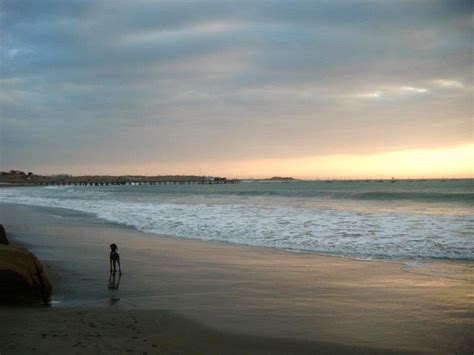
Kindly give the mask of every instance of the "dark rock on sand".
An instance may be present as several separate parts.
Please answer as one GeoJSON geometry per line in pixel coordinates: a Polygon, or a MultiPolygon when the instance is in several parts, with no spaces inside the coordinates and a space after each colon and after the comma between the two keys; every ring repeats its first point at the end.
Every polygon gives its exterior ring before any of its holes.
{"type": "Polygon", "coordinates": [[[0,224],[0,244],[5,245],[9,245],[9,242],[6,235],[6,232],[2,224],[0,224]]]}
{"type": "Polygon", "coordinates": [[[30,252],[25,248],[0,245],[0,291],[0,302],[4,303],[41,302],[47,303],[51,300],[52,287],[50,282],[43,269],[43,267],[35,255],[30,252]]]}

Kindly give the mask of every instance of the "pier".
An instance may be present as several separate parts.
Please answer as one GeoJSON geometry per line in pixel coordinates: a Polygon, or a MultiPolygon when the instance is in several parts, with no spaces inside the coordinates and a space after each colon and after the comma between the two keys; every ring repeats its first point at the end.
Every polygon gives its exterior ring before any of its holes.
{"type": "Polygon", "coordinates": [[[142,186],[149,185],[147,186],[156,185],[177,185],[206,184],[210,185],[219,184],[235,184],[240,181],[233,179],[220,179],[218,180],[204,180],[200,181],[194,180],[161,180],[141,181],[137,180],[117,181],[104,181],[96,180],[74,181],[65,180],[59,181],[44,181],[32,182],[33,185],[48,186],[142,186]]]}
{"type": "Polygon", "coordinates": [[[83,176],[59,175],[43,176],[45,175],[36,175],[32,173],[26,173],[19,171],[11,171],[7,173],[3,171],[0,177],[0,183],[8,184],[36,186],[134,186],[157,185],[196,185],[236,184],[241,181],[237,179],[228,179],[224,177],[215,177],[187,175],[144,176],[131,175],[121,176],[112,176],[90,175],[83,176]]]}

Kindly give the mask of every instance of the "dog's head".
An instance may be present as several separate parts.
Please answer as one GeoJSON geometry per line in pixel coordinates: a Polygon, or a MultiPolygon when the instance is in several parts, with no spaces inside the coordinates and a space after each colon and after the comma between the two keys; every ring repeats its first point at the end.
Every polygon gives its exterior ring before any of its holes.
{"type": "Polygon", "coordinates": [[[114,250],[118,250],[118,246],[114,243],[110,244],[110,246],[111,250],[116,251],[114,250]]]}

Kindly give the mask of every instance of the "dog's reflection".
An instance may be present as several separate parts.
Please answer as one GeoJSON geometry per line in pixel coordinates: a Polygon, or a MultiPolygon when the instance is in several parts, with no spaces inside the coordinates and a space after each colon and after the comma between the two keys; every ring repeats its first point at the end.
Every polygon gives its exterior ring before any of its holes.
{"type": "Polygon", "coordinates": [[[109,282],[108,289],[112,290],[116,290],[119,289],[121,274],[118,275],[118,277],[116,277],[116,273],[112,272],[111,271],[109,278],[109,282]]]}
{"type": "Polygon", "coordinates": [[[111,272],[109,276],[109,278],[108,289],[113,291],[115,292],[111,292],[109,300],[110,305],[113,305],[117,303],[120,299],[117,295],[117,290],[119,289],[120,283],[121,275],[116,276],[116,273],[111,272]]]}

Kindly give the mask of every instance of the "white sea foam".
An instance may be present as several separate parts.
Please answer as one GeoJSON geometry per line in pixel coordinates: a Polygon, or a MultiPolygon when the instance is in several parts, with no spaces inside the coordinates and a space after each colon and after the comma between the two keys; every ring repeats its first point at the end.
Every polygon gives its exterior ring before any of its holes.
{"type": "Polygon", "coordinates": [[[473,217],[468,216],[375,212],[367,213],[349,210],[304,208],[288,206],[275,206],[258,204],[251,200],[245,203],[206,204],[202,203],[173,203],[164,198],[157,198],[149,202],[143,202],[139,199],[125,198],[119,194],[97,189],[78,188],[52,189],[12,189],[0,189],[1,201],[6,202],[42,206],[66,208],[95,214],[99,218],[133,227],[144,232],[251,245],[271,247],[289,250],[325,253],[363,258],[378,257],[393,258],[420,257],[429,258],[474,259],[473,217]]]}

